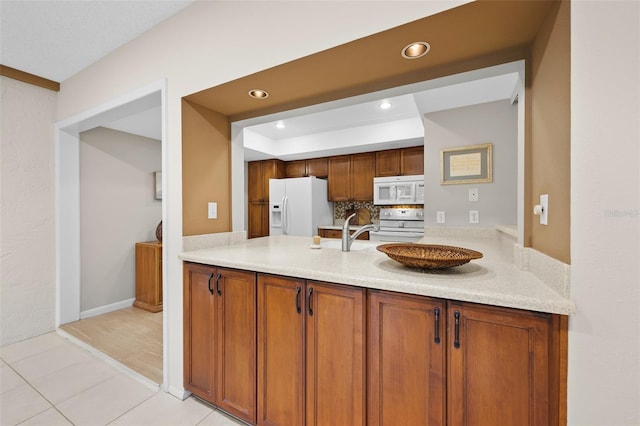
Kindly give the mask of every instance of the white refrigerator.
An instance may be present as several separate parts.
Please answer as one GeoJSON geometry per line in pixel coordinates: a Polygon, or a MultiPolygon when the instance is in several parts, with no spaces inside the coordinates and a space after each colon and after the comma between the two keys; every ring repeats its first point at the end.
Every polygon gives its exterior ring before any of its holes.
{"type": "Polygon", "coordinates": [[[317,229],[319,225],[333,224],[333,203],[327,200],[328,192],[327,181],[313,177],[302,177],[304,178],[269,179],[269,189],[270,211],[269,217],[270,225],[270,235],[312,236],[317,234],[317,229]]]}

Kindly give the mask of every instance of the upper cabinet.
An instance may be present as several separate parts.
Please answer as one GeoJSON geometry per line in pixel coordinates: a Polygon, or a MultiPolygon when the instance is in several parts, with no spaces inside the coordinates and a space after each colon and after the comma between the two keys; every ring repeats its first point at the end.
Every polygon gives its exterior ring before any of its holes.
{"type": "Polygon", "coordinates": [[[401,150],[401,155],[400,159],[401,165],[401,175],[419,175],[424,174],[424,146],[416,146],[418,147],[405,148],[401,150]]]}
{"type": "Polygon", "coordinates": [[[376,152],[375,163],[375,176],[379,177],[386,176],[413,175],[417,175],[424,174],[424,147],[422,146],[408,148],[387,150],[376,152]]]}
{"type": "Polygon", "coordinates": [[[328,188],[328,197],[330,201],[373,201],[373,183],[375,159],[375,153],[363,153],[350,155],[331,157],[329,159],[328,188]]]}
{"type": "Polygon", "coordinates": [[[328,159],[323,157],[321,158],[317,158],[305,160],[290,161],[285,163],[286,167],[285,173],[287,178],[314,176],[320,178],[327,178],[328,174],[328,159]]]}
{"type": "Polygon", "coordinates": [[[248,194],[249,202],[264,202],[269,201],[269,179],[274,178],[283,178],[285,175],[285,168],[283,160],[268,160],[249,162],[248,165],[248,194]]]}

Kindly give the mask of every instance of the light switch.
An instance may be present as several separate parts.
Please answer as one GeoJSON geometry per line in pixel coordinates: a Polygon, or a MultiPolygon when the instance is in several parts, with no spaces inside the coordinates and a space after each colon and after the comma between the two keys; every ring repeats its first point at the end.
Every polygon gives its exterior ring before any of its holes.
{"type": "Polygon", "coordinates": [[[439,224],[444,224],[445,222],[445,211],[437,211],[436,214],[436,222],[439,224]]]}
{"type": "Polygon", "coordinates": [[[211,219],[217,219],[217,203],[215,202],[209,202],[208,205],[208,218],[211,219]]]}
{"type": "Polygon", "coordinates": [[[548,194],[544,194],[540,196],[540,204],[534,206],[534,214],[540,216],[540,224],[544,225],[548,225],[548,194]]]}

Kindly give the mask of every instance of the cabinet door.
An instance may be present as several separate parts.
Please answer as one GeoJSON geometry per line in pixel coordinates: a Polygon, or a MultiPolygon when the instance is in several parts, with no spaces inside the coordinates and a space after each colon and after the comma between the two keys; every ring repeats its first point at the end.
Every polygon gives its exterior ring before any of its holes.
{"type": "Polygon", "coordinates": [[[306,160],[306,176],[314,176],[320,178],[327,178],[328,174],[328,158],[316,158],[312,159],[306,160]]]}
{"type": "Polygon", "coordinates": [[[375,161],[375,176],[395,176],[400,175],[401,172],[400,149],[395,149],[391,150],[387,150],[381,151],[376,152],[375,161]]]}
{"type": "Polygon", "coordinates": [[[248,238],[255,238],[269,235],[269,208],[267,203],[263,202],[249,202],[248,221],[248,238]]]}
{"type": "Polygon", "coordinates": [[[373,185],[375,157],[374,153],[365,153],[363,154],[355,154],[351,156],[351,182],[352,184],[351,199],[358,201],[373,201],[373,185]]]}
{"type": "Polygon", "coordinates": [[[247,168],[248,166],[248,181],[247,183],[248,199],[249,202],[258,202],[263,201],[264,195],[263,170],[263,165],[262,161],[254,161],[248,163],[247,168]]]}
{"type": "Polygon", "coordinates": [[[217,301],[217,370],[216,405],[231,414],[250,423],[256,423],[256,273],[219,268],[216,272],[214,291],[217,301]]]}
{"type": "Polygon", "coordinates": [[[263,178],[262,182],[263,188],[262,190],[263,194],[262,201],[269,201],[269,179],[273,178],[278,179],[285,177],[285,169],[284,162],[277,160],[263,160],[263,178]]]}
{"type": "Polygon", "coordinates": [[[419,175],[424,174],[424,146],[417,146],[419,147],[414,147],[402,149],[401,154],[401,175],[419,175]]]}
{"type": "Polygon", "coordinates": [[[215,346],[216,330],[214,324],[215,317],[213,289],[213,284],[215,277],[215,268],[188,263],[184,263],[183,297],[184,371],[184,387],[196,395],[214,404],[215,368],[215,346]]]}
{"type": "Polygon", "coordinates": [[[364,289],[308,281],[306,292],[306,426],[339,425],[361,426],[365,424],[365,313],[364,309],[365,293],[364,289]]]}
{"type": "Polygon", "coordinates": [[[328,189],[328,199],[331,201],[349,201],[351,197],[351,156],[346,155],[346,156],[329,157],[328,189]]]}
{"type": "Polygon", "coordinates": [[[293,178],[302,177],[306,176],[306,160],[298,160],[296,161],[290,161],[286,162],[285,169],[285,174],[287,178],[293,178]]]}
{"type": "Polygon", "coordinates": [[[449,302],[447,317],[448,325],[448,425],[481,425],[498,424],[506,426],[538,425],[542,426],[551,424],[549,408],[549,336],[551,315],[530,313],[508,309],[460,303],[449,302]]]}
{"type": "Polygon", "coordinates": [[[430,298],[369,290],[368,296],[368,426],[417,425],[445,425],[445,341],[443,332],[445,318],[443,302],[430,298]]]}
{"type": "Polygon", "coordinates": [[[303,356],[304,340],[304,317],[303,313],[304,293],[304,281],[295,279],[259,274],[258,279],[258,405],[258,425],[304,425],[304,360],[303,356]]]}

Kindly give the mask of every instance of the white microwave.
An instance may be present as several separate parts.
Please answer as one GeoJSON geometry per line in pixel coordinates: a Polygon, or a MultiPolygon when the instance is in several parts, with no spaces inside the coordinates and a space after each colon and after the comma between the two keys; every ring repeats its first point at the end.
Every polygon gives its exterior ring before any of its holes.
{"type": "Polygon", "coordinates": [[[416,204],[424,204],[424,175],[411,175],[407,176],[374,177],[374,205],[393,205],[416,204]]]}

